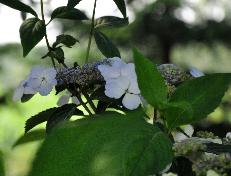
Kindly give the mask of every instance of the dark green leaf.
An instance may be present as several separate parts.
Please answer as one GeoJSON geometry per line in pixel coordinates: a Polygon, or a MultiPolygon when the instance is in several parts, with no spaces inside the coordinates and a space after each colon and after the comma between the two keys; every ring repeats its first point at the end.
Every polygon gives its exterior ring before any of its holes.
{"type": "Polygon", "coordinates": [[[35,94],[24,94],[21,99],[21,102],[24,103],[30,100],[34,95],[35,94]]]}
{"type": "Polygon", "coordinates": [[[126,5],[124,0],[113,0],[123,15],[125,19],[126,15],[127,17],[126,12],[126,5]]]}
{"type": "Polygon", "coordinates": [[[42,123],[47,121],[51,115],[55,112],[57,108],[55,107],[56,108],[51,108],[37,114],[38,115],[33,116],[26,121],[25,128],[25,133],[26,133],[33,128],[38,125],[42,123]]]}
{"type": "Polygon", "coordinates": [[[41,140],[45,139],[46,135],[46,131],[43,129],[37,129],[39,130],[35,130],[28,133],[26,133],[17,140],[13,146],[13,148],[19,145],[20,145],[32,142],[41,140]]]}
{"type": "Polygon", "coordinates": [[[55,47],[60,44],[64,44],[65,46],[70,48],[71,47],[77,43],[75,42],[79,42],[78,40],[73,37],[69,35],[62,34],[62,35],[57,36],[56,39],[55,44],[54,42],[53,47],[55,47]]]}
{"type": "Polygon", "coordinates": [[[57,47],[59,48],[56,48],[50,51],[48,51],[50,52],[46,55],[52,58],[54,58],[60,63],[64,63],[65,57],[64,56],[64,52],[62,48],[61,47],[57,47]]]}
{"type": "Polygon", "coordinates": [[[157,128],[157,127],[147,123],[142,117],[144,113],[127,113],[127,115],[123,115],[116,113],[107,113],[95,116],[96,118],[83,119],[62,128],[56,128],[46,139],[38,153],[29,176],[42,176],[42,175],[57,176],[69,175],[76,176],[116,176],[120,175],[127,176],[131,176],[151,175],[157,173],[165,168],[167,164],[171,163],[172,157],[171,143],[167,136],[157,128]]]}
{"type": "Polygon", "coordinates": [[[108,37],[101,32],[96,30],[94,33],[94,37],[98,48],[104,56],[109,58],[110,57],[120,57],[120,53],[116,46],[110,41],[108,37]]]}
{"type": "Polygon", "coordinates": [[[31,18],[24,21],[20,28],[20,34],[21,42],[23,49],[23,56],[25,57],[32,49],[33,48],[40,42],[45,35],[46,31],[46,29],[44,21],[40,20],[37,18],[31,18]]]}
{"type": "Polygon", "coordinates": [[[24,12],[30,13],[36,17],[37,17],[37,13],[29,6],[25,4],[18,0],[0,0],[0,4],[1,3],[10,7],[17,10],[24,12]]]}
{"type": "Polygon", "coordinates": [[[5,172],[4,161],[3,153],[0,151],[0,176],[5,176],[5,172]]]}
{"type": "Polygon", "coordinates": [[[204,118],[209,114],[215,110],[220,103],[223,97],[225,92],[226,92],[231,81],[231,73],[221,73],[219,74],[213,74],[205,76],[188,81],[187,81],[180,85],[170,98],[169,102],[175,104],[180,103],[181,105],[177,107],[184,111],[179,110],[175,111],[171,110],[167,109],[165,113],[169,128],[174,128],[178,126],[194,122],[204,118]],[[182,107],[182,103],[187,104],[187,109],[186,106],[182,107]]]}
{"type": "Polygon", "coordinates": [[[73,8],[82,0],[68,0],[68,2],[67,7],[69,8],[73,8]]]}
{"type": "Polygon", "coordinates": [[[206,147],[205,152],[213,153],[218,155],[224,153],[230,153],[231,155],[231,145],[227,145],[214,143],[206,143],[206,147]]]}
{"type": "Polygon", "coordinates": [[[73,115],[83,115],[83,112],[76,108],[76,104],[67,104],[65,105],[64,105],[58,108],[56,108],[55,112],[53,112],[51,116],[49,118],[46,125],[46,130],[49,132],[52,128],[65,121],[70,119],[73,115]]]}
{"type": "Polygon", "coordinates": [[[160,107],[167,102],[167,87],[163,78],[157,69],[157,67],[153,65],[151,61],[150,61],[135,49],[133,50],[135,65],[137,76],[139,87],[141,91],[142,96],[148,101],[148,103],[155,107],[161,108],[160,107]]]}
{"type": "Polygon", "coordinates": [[[67,6],[61,6],[63,7],[59,7],[54,10],[51,15],[51,20],[55,18],[67,19],[74,20],[86,20],[87,18],[87,16],[81,11],[77,9],[73,8],[70,8],[72,9],[65,7],[67,6]]]}
{"type": "Polygon", "coordinates": [[[95,28],[98,29],[96,28],[112,27],[121,27],[125,26],[129,24],[128,19],[129,18],[121,18],[113,16],[105,16],[101,17],[95,20],[95,28]]]}

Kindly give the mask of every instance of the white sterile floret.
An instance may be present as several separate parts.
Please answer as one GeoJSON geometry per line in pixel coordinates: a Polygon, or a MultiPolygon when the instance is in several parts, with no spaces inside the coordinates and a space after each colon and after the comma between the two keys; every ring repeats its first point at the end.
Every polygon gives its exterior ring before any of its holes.
{"type": "Polygon", "coordinates": [[[226,134],[226,138],[231,139],[231,132],[229,132],[226,134]]]}
{"type": "Polygon", "coordinates": [[[192,67],[191,67],[189,72],[190,72],[191,75],[196,78],[199,77],[205,76],[203,75],[205,74],[196,68],[192,67]]]}
{"type": "Polygon", "coordinates": [[[24,80],[22,81],[21,81],[19,85],[16,89],[14,93],[13,98],[14,101],[18,101],[22,99],[20,98],[22,98],[24,94],[35,94],[36,92],[34,89],[28,86],[28,82],[27,81],[29,80],[24,80]]]}
{"type": "Polygon", "coordinates": [[[77,97],[71,97],[71,92],[70,94],[70,92],[67,92],[67,94],[61,96],[58,101],[57,104],[58,106],[62,106],[69,103],[70,99],[70,97],[72,101],[72,103],[76,104],[77,105],[81,104],[80,103],[80,102],[77,97]]]}
{"type": "Polygon", "coordinates": [[[45,67],[35,66],[37,67],[32,68],[30,76],[28,83],[31,88],[32,86],[32,88],[40,93],[40,95],[45,96],[49,94],[51,92],[53,88],[57,83],[56,77],[56,73],[57,73],[55,69],[51,68],[43,68],[45,67]]]}
{"type": "Polygon", "coordinates": [[[140,95],[140,91],[138,86],[136,73],[134,64],[132,63],[127,64],[123,62],[120,58],[116,57],[108,59],[110,63],[111,64],[105,65],[100,65],[99,64],[98,69],[106,82],[105,89],[105,95],[111,98],[119,99],[120,98],[124,95],[122,102],[123,105],[128,109],[132,110],[137,108],[141,104],[140,95]]]}

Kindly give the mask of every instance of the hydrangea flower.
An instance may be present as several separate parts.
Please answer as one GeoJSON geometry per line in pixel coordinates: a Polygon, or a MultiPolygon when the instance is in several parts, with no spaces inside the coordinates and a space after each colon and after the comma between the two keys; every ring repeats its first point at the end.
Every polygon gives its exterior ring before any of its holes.
{"type": "Polygon", "coordinates": [[[137,108],[138,108],[141,103],[140,95],[140,91],[138,86],[136,73],[134,64],[132,63],[127,64],[123,62],[120,58],[116,57],[112,58],[109,58],[108,60],[110,64],[106,65],[107,64],[98,65],[98,69],[106,82],[105,89],[105,95],[111,98],[118,99],[122,97],[124,95],[123,99],[122,100],[122,104],[128,109],[133,110],[137,108]]]}
{"type": "Polygon", "coordinates": [[[192,76],[195,77],[195,78],[204,76],[204,73],[199,70],[196,68],[193,67],[189,69],[191,70],[189,71],[192,76]]]}
{"type": "Polygon", "coordinates": [[[229,132],[226,134],[226,138],[231,139],[231,132],[229,132]]]}
{"type": "Polygon", "coordinates": [[[22,99],[20,98],[22,98],[24,94],[30,94],[32,95],[36,93],[36,91],[32,88],[29,86],[28,85],[28,79],[21,81],[19,85],[14,92],[13,99],[14,101],[18,101],[22,99]]]}
{"type": "Polygon", "coordinates": [[[57,84],[56,75],[57,72],[56,71],[54,68],[46,68],[38,66],[32,68],[29,78],[28,85],[35,90],[41,94],[39,95],[45,96],[49,94],[52,90],[55,85],[57,84]]]}
{"type": "Polygon", "coordinates": [[[71,97],[71,94],[70,92],[66,92],[68,93],[66,95],[62,95],[59,99],[57,103],[58,106],[62,106],[69,103],[70,99],[70,97],[72,101],[72,103],[76,104],[77,105],[81,104],[80,103],[80,102],[77,97],[71,97]]]}

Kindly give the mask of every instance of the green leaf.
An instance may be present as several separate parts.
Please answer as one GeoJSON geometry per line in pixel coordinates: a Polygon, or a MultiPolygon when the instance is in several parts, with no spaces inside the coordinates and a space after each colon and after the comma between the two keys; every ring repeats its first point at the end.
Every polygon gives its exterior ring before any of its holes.
{"type": "Polygon", "coordinates": [[[113,16],[105,16],[101,17],[95,20],[95,27],[96,29],[100,28],[111,27],[121,27],[125,26],[129,24],[128,19],[129,18],[121,18],[113,16]]]}
{"type": "Polygon", "coordinates": [[[124,19],[127,15],[126,14],[126,5],[124,0],[113,0],[123,15],[124,19]]]}
{"type": "Polygon", "coordinates": [[[110,57],[120,57],[120,53],[116,46],[112,43],[106,35],[99,31],[95,30],[94,33],[94,37],[98,48],[104,56],[109,58],[110,57]]]}
{"type": "Polygon", "coordinates": [[[48,120],[46,125],[46,129],[48,132],[53,128],[59,124],[65,121],[70,119],[73,115],[83,115],[83,112],[76,108],[76,104],[67,104],[62,106],[58,108],[56,108],[56,109],[51,115],[48,120]]]}
{"type": "Polygon", "coordinates": [[[96,118],[83,119],[62,128],[56,128],[46,139],[38,153],[29,176],[57,176],[70,175],[75,176],[79,175],[84,176],[116,176],[120,175],[127,176],[131,176],[151,175],[159,172],[165,168],[167,164],[171,163],[172,157],[171,143],[168,137],[155,126],[147,123],[142,117],[141,113],[127,113],[127,115],[123,115],[116,113],[104,113],[106,114],[97,115],[96,118]]]}
{"type": "Polygon", "coordinates": [[[68,0],[68,2],[67,7],[69,8],[73,8],[82,0],[68,0]]]}
{"type": "Polygon", "coordinates": [[[29,6],[25,4],[18,0],[0,0],[0,4],[1,3],[14,9],[24,12],[30,13],[36,17],[37,17],[37,13],[29,6]]]}
{"type": "Polygon", "coordinates": [[[0,150],[0,176],[5,176],[4,162],[3,154],[0,150]]]}
{"type": "Polygon", "coordinates": [[[155,107],[161,108],[160,107],[167,102],[167,87],[163,78],[157,69],[157,67],[153,65],[151,61],[150,61],[146,58],[138,51],[135,49],[133,50],[135,65],[137,76],[139,87],[141,91],[142,96],[148,101],[148,103],[155,107]]]}
{"type": "Polygon", "coordinates": [[[79,41],[70,35],[67,35],[63,34],[56,37],[56,39],[55,44],[54,42],[53,47],[55,47],[60,44],[66,45],[64,46],[71,48],[74,44],[75,46],[76,42],[80,42],[79,41]]]}
{"type": "Polygon", "coordinates": [[[185,82],[179,86],[170,98],[169,102],[174,104],[179,103],[183,103],[181,102],[187,103],[187,108],[183,107],[182,104],[177,107],[184,110],[183,111],[179,110],[175,111],[167,108],[164,113],[165,113],[166,119],[170,128],[174,128],[178,126],[186,124],[195,122],[204,118],[215,110],[220,103],[224,95],[228,88],[231,81],[231,73],[219,73],[217,74],[213,74],[205,76],[188,81],[185,82]]]}
{"type": "Polygon", "coordinates": [[[51,20],[53,20],[55,18],[67,19],[72,20],[86,20],[87,18],[87,16],[81,11],[77,9],[73,8],[71,8],[71,9],[65,6],[61,6],[63,7],[59,7],[54,10],[51,15],[51,20]]]}
{"type": "Polygon", "coordinates": [[[45,139],[46,135],[46,133],[45,129],[37,129],[39,130],[35,130],[28,133],[26,133],[17,140],[13,146],[13,148],[19,145],[20,145],[32,142],[41,140],[45,139]]]}
{"type": "Polygon", "coordinates": [[[23,49],[23,55],[24,57],[40,42],[45,35],[46,31],[46,27],[44,21],[40,20],[37,18],[30,18],[26,20],[25,20],[21,26],[20,29],[20,34],[21,42],[23,49]]]}

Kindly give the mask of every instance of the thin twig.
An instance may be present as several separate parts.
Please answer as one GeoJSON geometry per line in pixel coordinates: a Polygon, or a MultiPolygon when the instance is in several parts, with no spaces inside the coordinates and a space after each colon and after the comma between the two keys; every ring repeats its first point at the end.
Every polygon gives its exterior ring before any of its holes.
{"type": "Polygon", "coordinates": [[[95,114],[97,111],[97,110],[93,102],[89,96],[86,92],[82,91],[82,93],[87,100],[91,107],[95,114]]]}
{"type": "Polygon", "coordinates": [[[94,5],[92,18],[91,23],[91,27],[90,31],[88,44],[87,48],[87,52],[86,56],[85,63],[89,63],[88,62],[90,51],[91,46],[92,38],[94,31],[94,27],[95,23],[94,25],[95,21],[94,23],[95,18],[96,4],[97,0],[95,0],[94,5]]]}
{"type": "Polygon", "coordinates": [[[153,123],[154,125],[156,121],[158,116],[158,112],[157,109],[154,108],[154,115],[153,119],[153,123]]]}

